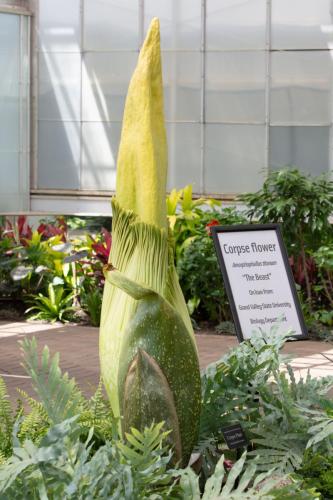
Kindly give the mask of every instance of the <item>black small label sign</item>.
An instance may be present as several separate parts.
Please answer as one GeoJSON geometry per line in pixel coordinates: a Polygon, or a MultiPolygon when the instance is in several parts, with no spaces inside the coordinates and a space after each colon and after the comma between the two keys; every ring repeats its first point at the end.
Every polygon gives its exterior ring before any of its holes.
{"type": "Polygon", "coordinates": [[[222,432],[225,440],[229,449],[235,449],[239,448],[246,447],[248,443],[243,430],[240,424],[235,424],[230,426],[222,428],[222,432]]]}

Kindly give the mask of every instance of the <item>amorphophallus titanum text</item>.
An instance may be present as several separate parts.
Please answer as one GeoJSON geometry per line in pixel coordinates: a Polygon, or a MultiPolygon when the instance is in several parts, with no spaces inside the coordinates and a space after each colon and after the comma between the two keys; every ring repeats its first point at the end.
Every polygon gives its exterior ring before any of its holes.
{"type": "Polygon", "coordinates": [[[112,232],[112,247],[108,265],[105,269],[106,282],[104,291],[100,333],[100,357],[103,380],[115,415],[122,416],[122,427],[125,432],[132,427],[141,429],[152,422],[165,421],[166,427],[171,430],[170,439],[173,443],[175,460],[185,464],[188,460],[197,436],[201,396],[198,357],[191,323],[175,270],[172,243],[168,233],[165,198],[167,170],[167,146],[164,120],[159,28],[159,20],[153,19],[139,56],[138,63],[129,86],[125,107],[120,145],[118,154],[116,196],[112,200],[113,225],[112,232]]]}

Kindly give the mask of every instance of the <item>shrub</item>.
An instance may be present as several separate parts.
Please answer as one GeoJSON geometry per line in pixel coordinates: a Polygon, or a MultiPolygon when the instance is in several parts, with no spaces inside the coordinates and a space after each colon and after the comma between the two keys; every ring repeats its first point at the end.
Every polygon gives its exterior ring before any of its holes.
{"type": "Polygon", "coordinates": [[[196,321],[208,321],[216,324],[225,321],[230,321],[231,314],[220,270],[218,265],[215,251],[210,233],[210,227],[217,224],[224,225],[246,223],[246,217],[234,207],[221,208],[221,202],[213,199],[192,199],[192,186],[187,186],[181,191],[173,190],[167,199],[168,217],[175,244],[175,256],[181,286],[191,315],[196,321]]]}
{"type": "Polygon", "coordinates": [[[178,263],[177,269],[181,286],[188,305],[189,310],[196,320],[208,320],[217,324],[231,319],[231,315],[226,294],[214,249],[212,238],[206,235],[194,239],[185,249],[183,254],[178,263]]]}
{"type": "Polygon", "coordinates": [[[322,300],[315,296],[314,288],[318,281],[318,274],[312,253],[318,250],[320,246],[332,244],[333,238],[332,228],[329,219],[333,211],[333,182],[328,180],[324,176],[316,177],[305,176],[294,168],[287,168],[277,171],[271,171],[264,183],[262,189],[255,193],[244,194],[240,197],[240,201],[244,202],[249,206],[247,214],[250,219],[262,223],[281,223],[283,235],[288,251],[296,283],[301,286],[310,310],[315,306],[315,300],[322,300]]]}
{"type": "Polygon", "coordinates": [[[328,499],[333,498],[333,456],[324,456],[323,454],[310,452],[306,452],[303,458],[303,461],[301,467],[297,472],[297,477],[302,480],[302,485],[307,488],[316,488],[317,491],[321,493],[324,499],[328,499]]]}

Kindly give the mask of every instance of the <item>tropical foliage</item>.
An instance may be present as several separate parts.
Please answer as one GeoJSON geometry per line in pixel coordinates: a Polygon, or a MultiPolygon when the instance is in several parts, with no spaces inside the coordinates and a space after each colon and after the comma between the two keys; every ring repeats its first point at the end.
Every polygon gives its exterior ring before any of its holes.
{"type": "MultiPolygon", "coordinates": [[[[313,178],[302,175],[295,169],[284,169],[270,174],[261,191],[242,196],[240,201],[247,204],[247,211],[222,206],[220,201],[212,199],[194,199],[191,186],[172,191],[167,198],[167,213],[175,250],[175,258],[181,286],[192,318],[198,323],[207,321],[219,330],[232,332],[231,315],[210,234],[210,227],[217,224],[226,225],[252,222],[281,222],[284,236],[307,323],[315,334],[326,337],[333,324],[333,296],[332,229],[327,216],[332,207],[332,183],[322,178],[313,178]],[[302,236],[294,231],[303,231],[302,236]],[[296,217],[300,224],[294,223],[296,217]]],[[[99,326],[104,278],[102,267],[107,263],[111,245],[111,237],[108,230],[95,227],[92,232],[88,232],[83,219],[75,218],[65,219],[61,217],[51,221],[41,222],[34,231],[24,216],[20,216],[14,226],[5,220],[0,230],[0,298],[9,304],[13,301],[23,301],[27,310],[30,299],[40,294],[47,299],[49,295],[49,284],[64,288],[64,297],[71,296],[68,305],[74,307],[75,320],[89,319],[93,325],[99,326]]],[[[46,316],[55,317],[51,311],[46,316]]]]}
{"type": "MultiPolygon", "coordinates": [[[[41,222],[35,231],[27,222],[26,216],[19,216],[14,226],[7,220],[0,229],[0,299],[4,305],[11,302],[22,303],[27,315],[35,319],[50,321],[58,321],[90,319],[91,323],[95,326],[99,325],[104,279],[102,268],[107,261],[111,246],[111,234],[103,228],[98,232],[90,235],[83,220],[78,233],[73,233],[69,226],[73,225],[70,218],[67,223],[62,217],[51,222],[41,222]]],[[[76,219],[75,227],[79,224],[76,219]]]]}
{"type": "Polygon", "coordinates": [[[304,175],[294,168],[287,168],[277,171],[272,171],[258,192],[245,194],[238,199],[244,206],[241,212],[235,208],[222,207],[220,202],[212,199],[193,199],[191,186],[179,191],[173,190],[167,200],[169,222],[176,245],[176,260],[181,283],[190,312],[196,321],[209,320],[215,325],[221,322],[230,321],[231,317],[211,238],[209,234],[211,225],[228,225],[248,223],[280,223],[290,259],[290,263],[299,292],[306,320],[312,331],[317,335],[326,333],[321,325],[331,328],[333,324],[332,306],[333,302],[333,276],[332,255],[333,233],[330,219],[333,209],[333,183],[323,176],[313,177],[304,175]]]}
{"type": "Polygon", "coordinates": [[[35,339],[26,339],[21,343],[24,367],[31,378],[38,400],[32,398],[21,391],[23,401],[14,412],[11,407],[4,383],[0,378],[0,499],[95,499],[99,498],[130,499],[162,499],[170,498],[190,500],[297,499],[330,499],[332,494],[333,462],[333,403],[325,394],[333,384],[333,378],[314,379],[309,376],[298,381],[280,351],[285,339],[273,331],[268,334],[258,332],[251,341],[246,341],[207,369],[202,375],[203,399],[200,437],[196,448],[201,456],[201,466],[180,468],[173,461],[174,450],[169,443],[169,432],[164,423],[152,423],[141,431],[132,428],[122,439],[119,434],[119,421],[114,416],[100,385],[90,400],[84,397],[74,380],[60,371],[58,354],[51,357],[46,346],[39,358],[35,339]],[[240,422],[250,445],[241,455],[227,448],[222,432],[223,426],[240,422]]]}
{"type": "Polygon", "coordinates": [[[175,255],[180,284],[184,294],[190,314],[198,322],[207,320],[215,326],[223,322],[231,320],[231,314],[222,278],[219,269],[210,231],[212,225],[220,225],[241,224],[246,222],[245,216],[234,207],[221,208],[221,201],[210,199],[193,199],[192,186],[190,185],[181,190],[173,190],[167,198],[167,209],[169,224],[175,244],[175,255]]]}

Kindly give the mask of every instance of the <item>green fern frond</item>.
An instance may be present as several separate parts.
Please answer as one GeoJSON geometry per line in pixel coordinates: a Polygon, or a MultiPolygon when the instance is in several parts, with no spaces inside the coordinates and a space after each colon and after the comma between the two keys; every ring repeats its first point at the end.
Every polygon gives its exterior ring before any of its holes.
{"type": "Polygon", "coordinates": [[[22,389],[18,388],[17,387],[17,391],[23,399],[27,402],[31,409],[31,410],[37,412],[35,413],[39,413],[41,418],[46,421],[49,421],[48,415],[42,402],[38,401],[30,396],[27,392],[22,389]]]}
{"type": "Polygon", "coordinates": [[[12,447],[12,431],[14,422],[14,418],[8,394],[6,385],[2,377],[0,377],[0,452],[5,456],[11,453],[12,447]]]}
{"type": "Polygon", "coordinates": [[[201,458],[202,468],[205,478],[207,478],[211,476],[215,469],[215,467],[221,455],[221,453],[218,448],[218,441],[215,437],[211,436],[200,439],[197,445],[194,450],[194,453],[197,453],[201,458]]]}
{"type": "Polygon", "coordinates": [[[307,430],[311,436],[306,446],[307,449],[312,448],[317,449],[320,445],[325,447],[328,452],[333,453],[333,419],[331,416],[319,411],[307,409],[302,410],[311,417],[311,422],[315,425],[313,425],[307,430]]]}
{"type": "Polygon", "coordinates": [[[2,377],[0,377],[0,425],[2,426],[11,427],[12,425],[12,420],[13,418],[11,406],[7,389],[6,385],[2,377]]]}
{"type": "Polygon", "coordinates": [[[38,401],[33,398],[25,391],[21,389],[17,388],[17,390],[20,395],[29,405],[31,409],[30,413],[26,415],[21,415],[20,420],[19,430],[17,435],[20,441],[22,442],[28,439],[38,445],[43,437],[47,432],[50,426],[50,420],[44,407],[42,403],[38,401]]]}
{"type": "Polygon", "coordinates": [[[38,445],[47,432],[50,424],[49,420],[44,420],[39,412],[35,408],[24,418],[20,426],[18,437],[23,443],[26,440],[30,440],[36,445],[38,445]]]}
{"type": "MultiPolygon", "coordinates": [[[[116,441],[116,447],[120,455],[120,462],[126,464],[131,467],[135,479],[137,491],[143,491],[147,488],[151,488],[153,493],[154,488],[157,487],[156,491],[156,495],[149,496],[149,498],[162,498],[158,496],[158,486],[169,486],[171,492],[175,485],[175,478],[166,470],[169,464],[172,456],[172,451],[163,445],[164,442],[170,433],[170,431],[163,431],[164,422],[157,424],[153,424],[149,427],[145,427],[143,433],[131,427],[131,432],[125,434],[126,442],[116,441]]],[[[169,498],[166,494],[163,498],[169,498]]]]}
{"type": "Polygon", "coordinates": [[[87,405],[89,409],[92,414],[95,422],[102,419],[113,417],[113,413],[108,399],[104,396],[103,387],[103,382],[101,378],[93,396],[88,400],[87,405]]]}
{"type": "Polygon", "coordinates": [[[79,413],[84,405],[84,399],[74,379],[69,379],[68,373],[62,374],[59,364],[59,355],[57,352],[51,359],[48,347],[46,345],[42,352],[41,361],[39,364],[37,349],[37,343],[35,337],[30,340],[26,337],[21,343],[21,347],[24,357],[23,365],[30,376],[32,380],[32,384],[48,416],[52,423],[59,423],[79,413]]]}
{"type": "Polygon", "coordinates": [[[255,462],[259,471],[267,472],[271,470],[280,474],[285,474],[293,472],[301,466],[306,442],[306,435],[300,435],[296,433],[283,434],[278,426],[269,430],[257,429],[256,433],[259,437],[251,441],[256,445],[256,449],[248,454],[250,457],[254,457],[255,462]]]}
{"type": "Polygon", "coordinates": [[[310,402],[314,404],[318,404],[321,398],[326,395],[329,390],[333,387],[333,376],[320,377],[314,378],[311,374],[309,369],[306,376],[307,377],[301,377],[296,383],[296,381],[293,369],[288,363],[286,366],[289,378],[290,379],[289,388],[294,401],[306,401],[310,402]]]}
{"type": "MultiPolygon", "coordinates": [[[[254,462],[246,466],[246,451],[242,456],[233,466],[228,475],[225,469],[224,464],[225,457],[222,455],[216,466],[214,473],[206,483],[203,495],[201,500],[272,500],[273,496],[269,496],[268,492],[276,486],[278,480],[267,480],[262,488],[257,488],[260,483],[268,477],[268,473],[256,475],[257,468],[254,462]]],[[[183,498],[199,499],[201,497],[198,477],[190,468],[180,471],[180,484],[183,494],[183,498]]]]}
{"type": "Polygon", "coordinates": [[[109,401],[105,398],[103,390],[103,381],[100,380],[96,390],[92,397],[84,402],[84,409],[81,411],[78,423],[81,427],[87,431],[92,427],[94,428],[95,436],[98,436],[103,441],[111,440],[112,441],[118,438],[118,428],[119,420],[114,417],[109,401]]]}
{"type": "Polygon", "coordinates": [[[162,444],[170,432],[170,431],[161,432],[165,422],[163,422],[156,424],[153,423],[150,427],[146,427],[143,432],[138,431],[137,429],[131,428],[131,433],[125,433],[127,443],[122,442],[118,442],[117,446],[125,459],[138,469],[140,470],[142,466],[145,468],[154,461],[154,453],[158,450],[163,450],[162,444]]]}

